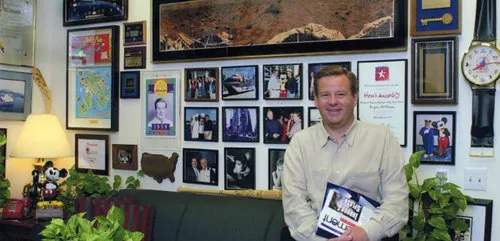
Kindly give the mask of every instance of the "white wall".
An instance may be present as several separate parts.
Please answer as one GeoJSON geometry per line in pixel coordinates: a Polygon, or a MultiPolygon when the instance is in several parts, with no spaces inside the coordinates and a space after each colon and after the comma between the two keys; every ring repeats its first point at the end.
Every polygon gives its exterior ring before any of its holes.
{"type": "MultiPolygon", "coordinates": [[[[409,100],[407,116],[407,146],[404,150],[408,158],[412,150],[413,111],[422,110],[451,110],[457,112],[456,150],[456,166],[421,166],[422,175],[428,177],[434,175],[437,169],[445,169],[449,171],[451,181],[463,186],[464,168],[471,167],[488,168],[488,191],[464,191],[475,198],[494,199],[497,206],[500,199],[500,192],[495,189],[495,183],[500,183],[500,176],[495,174],[500,168],[498,160],[500,140],[496,134],[497,158],[473,158],[468,155],[470,141],[471,107],[472,100],[470,87],[460,74],[458,82],[458,105],[446,106],[437,106],[411,105],[409,100]]],[[[65,100],[66,86],[65,72],[66,48],[66,28],[62,27],[62,5],[60,1],[45,1],[37,6],[36,65],[40,69],[52,91],[52,111],[65,124],[66,112],[65,100]]],[[[303,56],[282,58],[268,58],[161,64],[153,64],[148,61],[146,70],[182,69],[192,67],[214,67],[258,64],[262,74],[262,64],[295,63],[303,63],[305,69],[308,63],[344,61],[352,61],[353,72],[356,73],[357,61],[367,60],[408,59],[409,73],[411,73],[410,47],[406,52],[340,55],[303,56]]],[[[140,144],[141,124],[140,116],[141,110],[140,100],[135,99],[120,99],[119,132],[90,132],[110,135],[112,144],[140,144]]],[[[268,148],[285,148],[285,145],[270,145],[261,143],[224,143],[220,141],[216,143],[183,142],[181,147],[218,149],[221,158],[224,147],[255,147],[257,151],[257,189],[267,189],[267,162],[268,148]]],[[[30,160],[22,160],[10,158],[7,162],[7,177],[12,181],[12,195],[20,197],[23,185],[30,181],[30,160]]],[[[475,1],[462,1],[462,33],[459,37],[458,46],[459,58],[465,52],[472,38],[475,9],[475,1]]],[[[192,184],[182,184],[181,158],[174,176],[178,179],[173,184],[167,179],[160,184],[149,177],[142,178],[142,188],[174,191],[180,185],[203,188],[224,188],[223,174],[219,174],[219,187],[199,186],[192,184]]],[[[148,20],[148,51],[151,51],[151,7],[142,0],[129,0],[129,21],[148,20]]],[[[248,105],[271,106],[269,105],[313,106],[313,102],[306,99],[299,101],[264,101],[261,96],[259,101],[219,102],[220,106],[248,105]]],[[[14,146],[17,136],[24,122],[1,121],[0,126],[8,129],[8,155],[14,146]]],[[[34,86],[33,95],[33,113],[43,113],[44,103],[38,88],[34,86]]],[[[71,157],[57,162],[56,166],[68,168],[75,163],[71,157]]],[[[118,174],[124,176],[135,175],[134,171],[116,170],[111,169],[110,176],[118,174]]],[[[493,227],[498,226],[500,219],[500,209],[494,207],[493,220],[493,227]]],[[[211,106],[212,103],[181,103],[181,114],[184,106],[211,106]]],[[[70,144],[74,144],[74,134],[84,131],[67,131],[70,144]]],[[[495,118],[499,124],[500,105],[497,104],[495,118]]],[[[223,172],[223,159],[220,158],[218,171],[223,172]]],[[[492,237],[500,236],[499,229],[493,229],[492,237]]],[[[305,108],[303,120],[307,120],[307,108],[305,108]]],[[[411,96],[411,89],[409,85],[407,96],[411,96]]],[[[108,23],[121,26],[121,22],[108,23]]],[[[496,130],[500,130],[500,125],[495,125],[496,130]]],[[[162,152],[170,157],[171,152],[162,152]]],[[[119,68],[123,70],[122,59],[119,68]]],[[[409,74],[408,79],[408,86],[411,79],[409,74]]],[[[182,156],[182,150],[176,151],[182,156]]],[[[150,53],[147,60],[151,59],[150,53]]]]}

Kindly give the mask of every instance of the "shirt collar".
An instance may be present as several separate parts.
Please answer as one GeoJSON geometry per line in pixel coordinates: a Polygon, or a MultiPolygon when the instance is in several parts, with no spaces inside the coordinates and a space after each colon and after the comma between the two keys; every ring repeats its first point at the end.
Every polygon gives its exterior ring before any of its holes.
{"type": "MultiPolygon", "coordinates": [[[[352,124],[342,137],[345,137],[347,142],[349,146],[353,146],[354,138],[357,132],[359,125],[360,125],[358,120],[354,120],[352,124]]],[[[330,138],[322,122],[321,122],[317,124],[318,132],[319,137],[321,141],[320,143],[323,148],[327,143],[330,138]]]]}

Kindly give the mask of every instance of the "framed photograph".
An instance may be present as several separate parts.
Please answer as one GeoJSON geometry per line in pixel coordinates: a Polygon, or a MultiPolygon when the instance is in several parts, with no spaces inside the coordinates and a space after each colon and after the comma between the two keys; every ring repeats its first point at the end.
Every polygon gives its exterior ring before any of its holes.
{"type": "Polygon", "coordinates": [[[259,107],[222,107],[223,132],[223,142],[259,142],[259,107]]]}
{"type": "Polygon", "coordinates": [[[278,4],[273,0],[230,2],[220,1],[152,0],[152,34],[153,54],[152,58],[154,62],[163,62],[216,59],[255,58],[277,56],[294,56],[298,55],[355,52],[371,52],[379,50],[390,51],[406,51],[407,27],[407,0],[359,1],[340,0],[336,1],[283,1],[278,4]]]}
{"type": "Polygon", "coordinates": [[[100,23],[115,21],[127,20],[128,16],[128,0],[109,0],[99,1],[77,0],[63,0],[63,26],[69,26],[89,24],[100,23]]]}
{"type": "Polygon", "coordinates": [[[258,73],[258,65],[253,65],[251,66],[246,66],[224,67],[221,68],[221,73],[222,79],[221,83],[222,93],[222,100],[258,100],[258,86],[259,82],[258,73]]]}
{"type": "Polygon", "coordinates": [[[35,36],[36,6],[37,0],[31,0],[20,1],[16,0],[0,0],[0,28],[0,64],[24,66],[34,66],[35,52],[35,36]]]}
{"type": "Polygon", "coordinates": [[[414,142],[413,152],[421,151],[424,150],[425,152],[421,157],[421,164],[438,164],[455,165],[455,154],[456,112],[440,111],[415,111],[414,114],[413,144],[414,142]]]}
{"type": "Polygon", "coordinates": [[[351,62],[334,62],[332,63],[312,63],[308,65],[308,75],[309,91],[309,100],[314,100],[315,97],[314,92],[314,83],[315,75],[322,69],[329,66],[336,65],[342,66],[344,68],[350,71],[351,71],[351,62]]]}
{"type": "Polygon", "coordinates": [[[492,219],[492,214],[493,200],[483,199],[479,199],[475,198],[473,202],[468,202],[466,209],[462,212],[459,212],[459,217],[463,219],[467,223],[469,227],[468,231],[462,232],[456,235],[454,240],[458,240],[471,241],[475,240],[482,241],[491,241],[492,219]]]}
{"type": "Polygon", "coordinates": [[[183,183],[192,183],[208,185],[218,186],[218,169],[219,165],[218,156],[218,150],[200,149],[195,149],[183,148],[183,183]]]}
{"type": "Polygon", "coordinates": [[[0,120],[25,120],[30,113],[31,115],[32,99],[32,88],[33,82],[31,73],[14,71],[0,70],[0,120]]]}
{"type": "Polygon", "coordinates": [[[407,133],[406,129],[407,125],[406,117],[407,109],[407,100],[406,96],[407,90],[407,60],[401,59],[399,60],[363,61],[358,61],[357,75],[359,82],[359,96],[357,108],[357,114],[359,120],[383,125],[389,128],[397,139],[402,147],[406,146],[407,133]]]}
{"type": "Polygon", "coordinates": [[[219,134],[218,136],[219,130],[218,128],[219,124],[219,112],[217,107],[184,107],[184,141],[218,142],[219,134]]]}
{"type": "Polygon", "coordinates": [[[319,123],[323,120],[322,119],[321,115],[319,111],[320,110],[315,107],[308,107],[308,125],[309,127],[319,123]]]}
{"type": "Polygon", "coordinates": [[[229,190],[246,189],[256,189],[256,181],[255,166],[256,162],[255,155],[255,148],[224,148],[225,166],[225,189],[229,190]]]}
{"type": "Polygon", "coordinates": [[[268,152],[268,159],[269,165],[268,170],[269,190],[281,190],[282,188],[283,164],[284,166],[284,156],[286,149],[269,149],[268,152]]]}
{"type": "Polygon", "coordinates": [[[146,68],[146,46],[141,46],[139,47],[130,47],[124,48],[124,69],[142,69],[146,68]]]}
{"type": "Polygon", "coordinates": [[[410,35],[413,36],[442,35],[457,34],[461,33],[461,0],[410,0],[411,4],[410,29],[410,35]]]}
{"type": "Polygon", "coordinates": [[[218,68],[193,68],[189,69],[185,69],[185,101],[205,101],[218,102],[219,98],[219,83],[218,68]]]}
{"type": "Polygon", "coordinates": [[[120,97],[124,99],[125,98],[136,98],[134,99],[140,98],[140,71],[123,71],[121,72],[120,73],[120,97]]]}
{"type": "Polygon", "coordinates": [[[302,99],[302,64],[278,64],[274,65],[263,65],[263,74],[264,84],[263,93],[264,99],[269,100],[286,100],[293,99],[298,100],[302,99]]]}
{"type": "Polygon", "coordinates": [[[412,39],[412,68],[413,72],[412,77],[412,104],[457,104],[457,93],[456,89],[458,76],[457,65],[458,60],[456,47],[457,37],[448,37],[444,38],[438,38],[412,39]]]}
{"type": "Polygon", "coordinates": [[[76,171],[84,173],[88,172],[90,169],[94,174],[103,175],[109,175],[108,162],[109,164],[109,135],[76,134],[75,135],[75,163],[76,171]]]}
{"type": "Polygon", "coordinates": [[[303,129],[303,107],[298,106],[294,107],[263,107],[264,125],[264,143],[271,144],[288,144],[295,133],[303,129]]]}
{"type": "Polygon", "coordinates": [[[147,42],[146,37],[147,39],[147,26],[146,21],[140,21],[136,22],[131,22],[123,23],[124,27],[124,34],[123,45],[127,46],[128,45],[145,45],[147,42]]]}
{"type": "Polygon", "coordinates": [[[138,168],[138,149],[137,145],[112,144],[113,165],[113,169],[133,170],[137,170],[138,168]]]}
{"type": "MultiPolygon", "coordinates": [[[[0,165],[2,165],[4,170],[3,175],[3,177],[5,177],[6,169],[7,151],[6,153],[7,147],[7,142],[1,147],[0,148],[0,156],[4,157],[3,158],[3,160],[0,160],[0,165]]],[[[5,136],[6,139],[7,137],[7,129],[5,128],[0,128],[0,136],[5,136]]]]}
{"type": "Polygon", "coordinates": [[[119,26],[106,26],[104,27],[98,27],[82,29],[70,29],[67,33],[67,77],[66,126],[68,129],[111,131],[118,131],[119,69],[119,42],[118,38],[119,34],[119,26]]]}

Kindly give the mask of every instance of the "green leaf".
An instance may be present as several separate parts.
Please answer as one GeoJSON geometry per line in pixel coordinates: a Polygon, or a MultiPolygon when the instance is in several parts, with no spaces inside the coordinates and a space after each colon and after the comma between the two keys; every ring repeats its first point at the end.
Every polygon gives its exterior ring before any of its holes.
{"type": "Polygon", "coordinates": [[[441,229],[445,229],[447,228],[446,223],[442,216],[437,216],[433,215],[428,221],[429,225],[431,225],[433,227],[441,229]]]}
{"type": "Polygon", "coordinates": [[[422,192],[426,192],[436,187],[437,186],[436,177],[431,178],[425,179],[422,185],[422,192]]]}
{"type": "Polygon", "coordinates": [[[455,218],[457,215],[458,210],[459,212],[459,207],[455,204],[454,203],[450,203],[449,205],[443,208],[443,212],[445,216],[446,217],[451,218],[455,218]]]}
{"type": "Polygon", "coordinates": [[[133,176],[129,176],[126,180],[126,184],[132,183],[135,179],[133,176]]]}
{"type": "Polygon", "coordinates": [[[451,188],[449,191],[450,195],[453,197],[463,199],[461,198],[465,199],[465,197],[463,193],[459,190],[455,188],[451,188]]]}
{"type": "Polygon", "coordinates": [[[424,230],[425,221],[425,217],[423,211],[418,211],[413,218],[413,228],[416,230],[420,231],[424,230]]]}
{"type": "Polygon", "coordinates": [[[413,176],[413,168],[411,164],[409,163],[405,165],[404,166],[406,178],[407,183],[408,182],[411,181],[411,180],[413,176]]]}
{"type": "Polygon", "coordinates": [[[443,208],[447,206],[449,204],[450,196],[446,195],[442,195],[440,199],[439,197],[439,204],[441,208],[443,208]]]}
{"type": "Polygon", "coordinates": [[[413,153],[410,157],[409,163],[411,163],[411,164],[415,169],[419,168],[421,160],[421,156],[423,155],[425,151],[421,151],[413,153]]]}
{"type": "Polygon", "coordinates": [[[137,176],[142,177],[144,177],[144,173],[142,169],[137,172],[137,176]]]}
{"type": "Polygon", "coordinates": [[[410,191],[411,196],[416,199],[420,199],[421,197],[421,193],[418,185],[416,184],[408,184],[410,191]]]}
{"type": "Polygon", "coordinates": [[[431,199],[435,201],[439,200],[439,197],[441,193],[437,190],[429,190],[428,192],[431,199]]]}
{"type": "Polygon", "coordinates": [[[461,187],[453,183],[449,182],[448,182],[443,185],[443,189],[446,190],[457,189],[461,187]]]}
{"type": "Polygon", "coordinates": [[[117,190],[115,189],[117,189],[121,186],[122,180],[121,176],[117,175],[115,175],[114,178],[113,189],[117,190]]]}
{"type": "Polygon", "coordinates": [[[455,203],[459,208],[459,209],[463,211],[467,206],[467,201],[465,197],[461,197],[463,198],[453,198],[453,203],[455,203]]]}
{"type": "Polygon", "coordinates": [[[447,233],[447,229],[435,229],[431,232],[431,236],[437,240],[450,241],[451,241],[451,238],[448,232],[447,233]]]}
{"type": "Polygon", "coordinates": [[[434,214],[442,214],[443,212],[442,208],[436,203],[432,203],[429,208],[428,211],[429,213],[434,214]]]}
{"type": "Polygon", "coordinates": [[[466,222],[463,219],[459,218],[455,218],[451,221],[450,225],[450,229],[451,228],[458,231],[467,231],[469,227],[468,226],[466,222]]]}

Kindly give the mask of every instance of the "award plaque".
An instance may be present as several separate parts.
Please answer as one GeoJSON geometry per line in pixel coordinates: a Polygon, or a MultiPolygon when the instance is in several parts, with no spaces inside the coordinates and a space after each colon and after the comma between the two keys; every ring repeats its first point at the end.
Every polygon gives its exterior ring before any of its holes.
{"type": "Polygon", "coordinates": [[[146,66],[146,48],[147,47],[144,46],[140,47],[134,47],[124,48],[124,69],[144,69],[146,66]]]}
{"type": "Polygon", "coordinates": [[[124,23],[124,38],[123,45],[139,45],[146,44],[146,21],[139,21],[141,22],[136,22],[124,23]]]}

